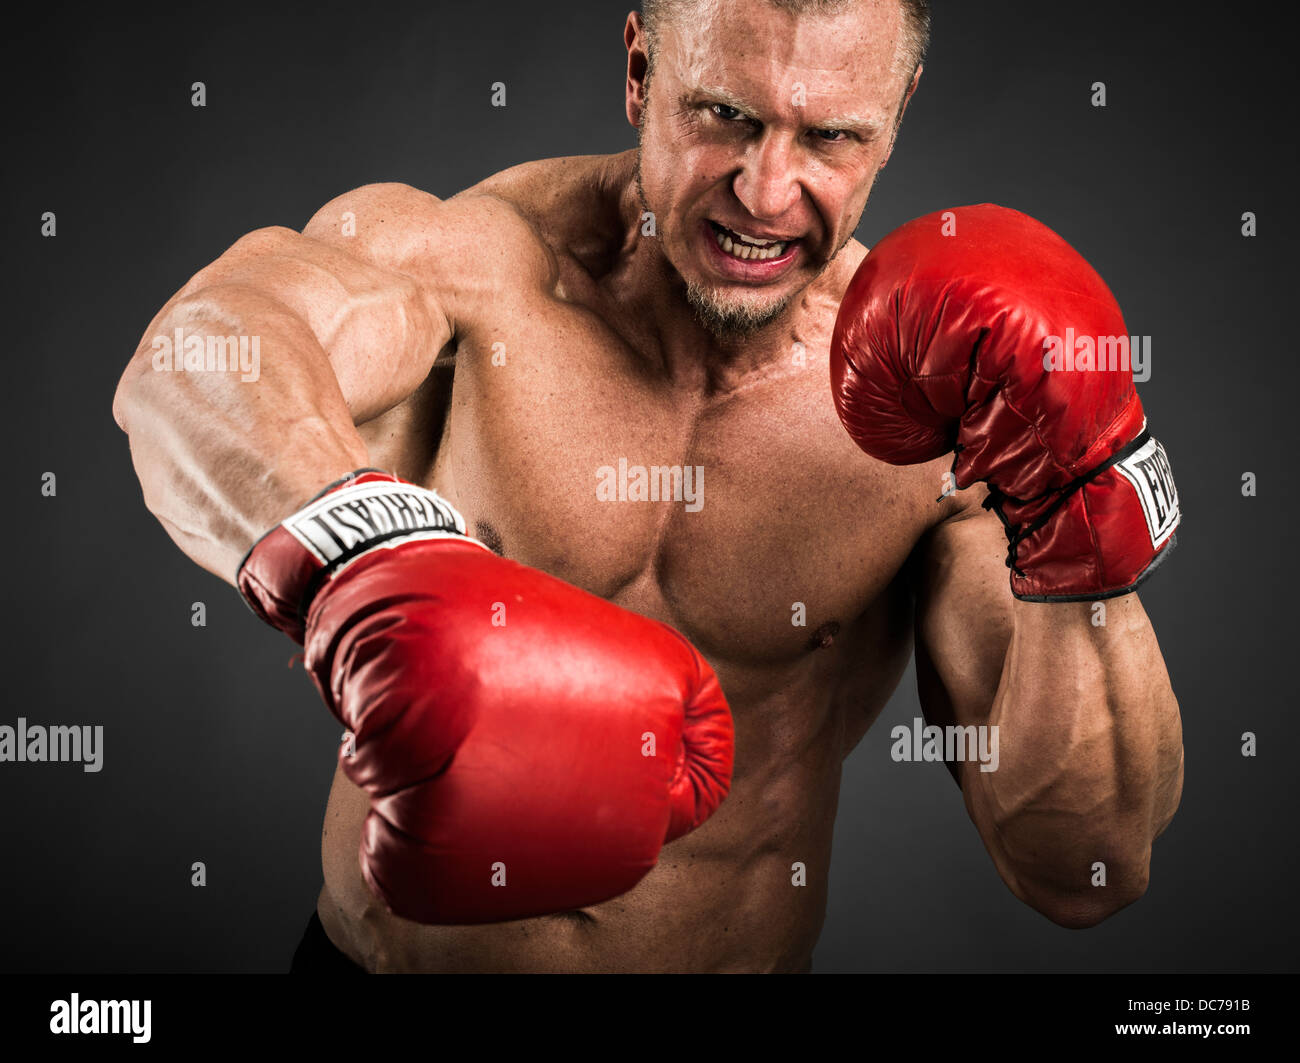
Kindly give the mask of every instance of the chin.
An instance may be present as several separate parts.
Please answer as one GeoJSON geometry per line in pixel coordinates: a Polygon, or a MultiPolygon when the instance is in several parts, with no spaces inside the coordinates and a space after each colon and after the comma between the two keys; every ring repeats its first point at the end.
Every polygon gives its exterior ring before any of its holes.
{"type": "Polygon", "coordinates": [[[792,296],[754,300],[720,298],[712,289],[687,281],[687,299],[699,323],[718,340],[736,340],[755,335],[773,323],[785,313],[791,301],[792,296]]]}

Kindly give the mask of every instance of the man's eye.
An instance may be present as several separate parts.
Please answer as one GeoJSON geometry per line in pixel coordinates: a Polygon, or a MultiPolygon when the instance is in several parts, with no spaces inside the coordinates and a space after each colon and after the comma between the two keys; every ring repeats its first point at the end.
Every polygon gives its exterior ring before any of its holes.
{"type": "Polygon", "coordinates": [[[826,129],[816,129],[812,131],[814,136],[826,142],[835,142],[846,138],[847,134],[842,130],[826,129]]]}
{"type": "Polygon", "coordinates": [[[741,113],[738,109],[732,106],[718,103],[711,106],[713,113],[724,120],[731,121],[740,117],[741,113]]]}

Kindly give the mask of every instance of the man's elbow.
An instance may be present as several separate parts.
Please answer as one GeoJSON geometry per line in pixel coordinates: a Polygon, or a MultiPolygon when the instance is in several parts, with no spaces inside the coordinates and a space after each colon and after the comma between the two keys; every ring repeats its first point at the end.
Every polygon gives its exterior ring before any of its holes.
{"type": "Polygon", "coordinates": [[[1069,890],[1052,886],[1022,885],[1013,891],[1026,903],[1055,924],[1067,929],[1086,929],[1096,926],[1111,916],[1140,899],[1146,892],[1149,881],[1149,870],[1143,866],[1140,874],[1127,876],[1125,882],[1091,885],[1078,889],[1069,890]]]}
{"type": "Polygon", "coordinates": [[[126,365],[113,395],[112,406],[113,419],[122,431],[130,435],[133,423],[140,421],[147,411],[151,396],[148,389],[158,376],[152,365],[152,350],[146,349],[137,352],[126,365]]]}
{"type": "Polygon", "coordinates": [[[124,372],[115,391],[112,403],[112,414],[116,423],[122,431],[129,432],[128,408],[131,397],[130,389],[135,375],[133,360],[124,372]]]}

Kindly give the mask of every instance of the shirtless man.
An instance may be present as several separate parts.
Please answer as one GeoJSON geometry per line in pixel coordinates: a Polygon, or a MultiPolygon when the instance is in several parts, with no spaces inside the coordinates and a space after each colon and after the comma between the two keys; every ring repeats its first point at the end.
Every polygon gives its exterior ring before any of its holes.
{"type": "Polygon", "coordinates": [[[324,206],[301,234],[278,227],[251,232],[184,286],[151,323],[114,399],[148,506],[191,559],[233,584],[249,546],[331,484],[370,467],[437,491],[496,552],[682,632],[715,669],[735,723],[730,794],[660,852],[653,870],[612,900],[507,922],[433,925],[392,914],[363,874],[357,848],[373,799],[338,770],[326,810],[319,918],[332,945],[367,971],[807,971],[822,923],[841,766],[894,691],[915,641],[921,702],[931,722],[1000,726],[1000,763],[994,773],[968,762],[950,766],[998,872],[1015,895],[1063,927],[1091,927],[1145,892],[1152,842],[1172,819],[1183,785],[1180,716],[1153,633],[1136,593],[1111,598],[1103,626],[1089,601],[1018,601],[1008,588],[1007,539],[981,484],[943,493],[953,454],[896,467],[863,453],[842,425],[827,385],[836,313],[866,250],[851,237],[918,81],[928,24],[925,4],[891,0],[663,0],[627,17],[627,118],[639,131],[638,151],[522,164],[444,201],[403,185],[364,186],[324,206]],[[156,373],[156,335],[259,335],[261,379],[251,384],[228,372],[156,373]],[[704,469],[702,503],[599,501],[600,469],[630,465],[704,469]]]}

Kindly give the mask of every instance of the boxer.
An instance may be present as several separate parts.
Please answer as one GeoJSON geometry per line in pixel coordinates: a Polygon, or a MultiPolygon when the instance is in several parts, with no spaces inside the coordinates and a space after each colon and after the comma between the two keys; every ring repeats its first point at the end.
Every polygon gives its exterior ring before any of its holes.
{"type": "Polygon", "coordinates": [[[913,222],[869,254],[851,237],[920,79],[930,16],[922,0],[654,0],[626,19],[626,112],[639,137],[634,152],[524,163],[445,200],[399,184],[364,186],[325,205],[303,230],[254,230],[186,283],[151,322],[114,398],[148,507],[193,561],[239,587],[260,616],[303,643],[312,680],[349,733],[327,805],[322,844],[324,887],[295,967],[380,971],[807,971],[823,919],[841,766],[894,691],[914,646],[922,707],[933,724],[1000,728],[998,770],[950,764],[997,871],[1015,896],[1063,927],[1091,927],[1144,894],[1152,843],[1172,819],[1182,788],[1178,705],[1136,587],[1170,551],[1178,515],[1167,463],[1124,372],[1049,372],[1041,342],[1068,329],[1122,334],[1118,306],[1085,261],[1045,226],[1001,207],[964,208],[913,222]],[[154,336],[260,336],[261,375],[154,371],[154,336]]]}

